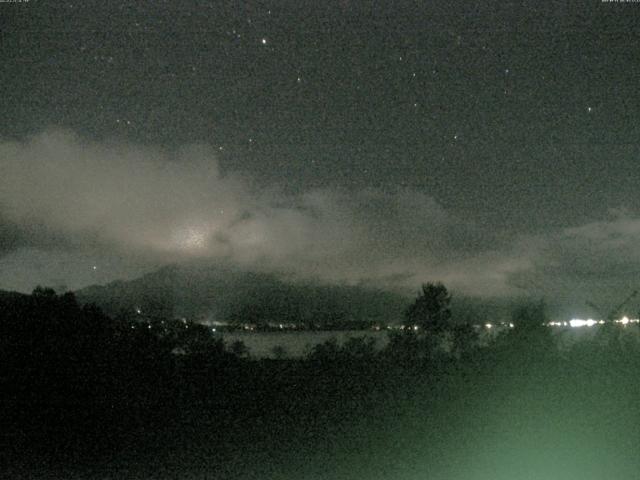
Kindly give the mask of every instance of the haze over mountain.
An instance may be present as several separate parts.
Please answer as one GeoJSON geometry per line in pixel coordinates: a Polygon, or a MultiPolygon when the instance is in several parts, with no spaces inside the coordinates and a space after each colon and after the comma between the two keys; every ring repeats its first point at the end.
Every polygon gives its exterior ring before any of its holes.
{"type": "Polygon", "coordinates": [[[139,309],[143,314],[165,316],[183,316],[204,322],[236,320],[262,322],[271,321],[292,323],[325,325],[342,321],[399,322],[408,299],[402,295],[364,287],[325,285],[309,282],[295,283],[273,274],[244,270],[227,266],[173,266],[165,267],[131,281],[116,281],[103,286],[92,286],[77,291],[78,299],[83,303],[94,303],[113,316],[139,309]]]}
{"type": "MultiPolygon", "coordinates": [[[[130,281],[116,281],[103,286],[91,286],[75,292],[81,303],[94,303],[111,315],[132,314],[138,309],[144,314],[155,316],[185,317],[206,323],[217,321],[278,322],[327,327],[350,321],[360,322],[401,323],[403,312],[413,299],[409,296],[364,286],[332,285],[307,281],[303,282],[295,281],[273,274],[244,270],[229,266],[183,266],[171,265],[130,281]]],[[[452,306],[455,320],[477,322],[508,318],[511,301],[489,301],[454,295],[452,306]]]]}

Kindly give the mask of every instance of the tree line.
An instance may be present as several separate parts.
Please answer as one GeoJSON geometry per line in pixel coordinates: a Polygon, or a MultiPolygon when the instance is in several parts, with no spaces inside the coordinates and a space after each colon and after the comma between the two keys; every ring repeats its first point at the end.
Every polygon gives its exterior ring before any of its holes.
{"type": "MultiPolygon", "coordinates": [[[[421,388],[430,393],[435,383],[457,378],[481,378],[494,368],[522,373],[537,366],[545,372],[555,365],[568,365],[567,354],[558,351],[546,322],[545,308],[542,302],[530,302],[513,311],[514,328],[499,336],[487,347],[481,347],[475,325],[454,322],[450,309],[451,295],[443,284],[424,284],[416,298],[406,307],[404,329],[392,331],[386,348],[378,349],[373,338],[352,338],[340,345],[335,339],[314,346],[306,358],[290,359],[283,352],[272,359],[253,359],[241,343],[227,345],[209,327],[171,318],[149,323],[109,317],[92,305],[79,305],[72,292],[58,295],[51,289],[36,288],[31,295],[0,294],[0,390],[2,394],[2,451],[12,450],[17,455],[69,464],[92,464],[105,459],[105,452],[125,456],[132,452],[141,455],[144,448],[157,453],[166,450],[187,432],[197,437],[206,433],[219,448],[233,450],[237,444],[248,444],[268,430],[293,422],[290,432],[283,433],[285,439],[295,439],[313,425],[320,429],[370,408],[390,412],[389,400],[421,388]],[[256,431],[256,418],[263,430],[256,431]]],[[[610,332],[596,343],[576,348],[570,355],[578,359],[601,356],[611,364],[621,359],[639,358],[637,346],[610,332]]]]}

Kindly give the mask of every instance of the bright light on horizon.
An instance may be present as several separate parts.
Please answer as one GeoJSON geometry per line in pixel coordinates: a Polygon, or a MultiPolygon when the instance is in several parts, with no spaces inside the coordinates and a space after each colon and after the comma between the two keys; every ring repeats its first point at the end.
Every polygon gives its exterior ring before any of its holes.
{"type": "Polygon", "coordinates": [[[584,327],[584,326],[591,327],[596,324],[597,324],[597,321],[590,319],[585,320],[581,319],[572,319],[569,321],[569,325],[573,328],[584,327]]]}
{"type": "Polygon", "coordinates": [[[624,316],[620,319],[616,320],[605,321],[607,320],[584,319],[574,318],[568,321],[551,321],[546,324],[547,326],[556,327],[568,326],[574,328],[588,327],[592,327],[596,325],[602,325],[606,323],[613,323],[620,324],[625,326],[631,323],[640,323],[640,319],[630,319],[626,316],[624,316]]]}

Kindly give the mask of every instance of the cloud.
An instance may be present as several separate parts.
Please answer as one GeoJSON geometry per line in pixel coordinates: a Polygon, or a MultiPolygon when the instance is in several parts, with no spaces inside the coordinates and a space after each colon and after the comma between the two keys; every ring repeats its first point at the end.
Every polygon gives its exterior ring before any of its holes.
{"type": "Polygon", "coordinates": [[[31,292],[35,286],[42,285],[51,286],[57,290],[64,289],[76,290],[85,286],[95,284],[103,284],[118,279],[133,279],[144,273],[149,273],[157,268],[157,264],[135,254],[129,255],[123,252],[107,252],[90,249],[63,249],[53,246],[45,248],[39,247],[21,247],[10,252],[0,258],[0,289],[27,292],[31,292]]]}
{"type": "Polygon", "coordinates": [[[53,131],[37,136],[25,143],[4,143],[0,145],[0,154],[3,158],[0,202],[5,216],[17,224],[40,224],[69,237],[85,240],[91,238],[132,247],[161,249],[181,240],[175,231],[188,228],[190,222],[197,222],[201,216],[214,221],[218,213],[204,210],[213,204],[221,211],[227,201],[233,201],[234,183],[231,179],[221,183],[216,163],[205,147],[195,147],[177,152],[171,157],[160,150],[123,145],[106,145],[84,142],[69,132],[53,131]]]}
{"type": "MultiPolygon", "coordinates": [[[[471,223],[458,219],[425,193],[410,190],[387,193],[372,188],[353,192],[330,189],[317,189],[293,196],[284,194],[277,186],[259,190],[238,176],[220,171],[214,150],[204,144],[172,150],[118,143],[99,143],[87,141],[68,131],[48,130],[23,142],[0,142],[0,155],[3,159],[0,181],[0,212],[6,225],[12,225],[23,233],[12,242],[5,241],[5,252],[23,245],[43,251],[124,252],[156,261],[190,261],[224,259],[253,268],[260,268],[327,280],[353,283],[404,278],[406,285],[448,271],[443,262],[461,262],[472,253],[468,244],[479,237],[478,229],[471,223]],[[57,241],[42,242],[44,231],[57,241]]],[[[468,283],[460,276],[448,273],[450,279],[468,283]]]]}
{"type": "Polygon", "coordinates": [[[192,145],[172,150],[113,142],[89,142],[68,131],[49,130],[22,142],[0,142],[0,268],[0,288],[19,277],[21,286],[39,278],[52,278],[74,286],[113,279],[167,263],[224,261],[250,268],[331,282],[380,286],[413,292],[421,282],[439,280],[458,292],[479,296],[512,295],[520,292],[577,298],[599,286],[623,289],[635,282],[640,265],[640,219],[623,210],[613,211],[608,218],[559,230],[498,240],[495,232],[456,215],[425,193],[407,188],[388,193],[375,188],[353,191],[323,188],[288,196],[279,185],[257,188],[254,183],[219,168],[215,152],[207,145],[192,145]],[[86,270],[95,262],[109,265],[100,276],[86,270]]]}
{"type": "Polygon", "coordinates": [[[566,305],[572,305],[572,315],[586,315],[596,313],[586,307],[587,300],[602,305],[605,310],[612,308],[640,285],[640,217],[622,209],[612,210],[606,218],[541,234],[520,237],[512,243],[512,255],[528,263],[528,268],[513,273],[508,280],[509,285],[527,293],[545,297],[566,305]]]}

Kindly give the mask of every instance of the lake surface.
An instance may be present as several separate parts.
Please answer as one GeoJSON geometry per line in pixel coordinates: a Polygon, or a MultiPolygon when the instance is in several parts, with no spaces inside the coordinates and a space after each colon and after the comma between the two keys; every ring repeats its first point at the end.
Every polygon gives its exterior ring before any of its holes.
{"type": "Polygon", "coordinates": [[[274,347],[283,347],[286,356],[291,358],[302,357],[308,354],[314,346],[333,338],[341,345],[350,338],[359,337],[375,338],[377,349],[383,349],[388,343],[388,335],[387,331],[356,330],[358,331],[299,331],[277,332],[226,332],[219,334],[228,346],[238,340],[242,341],[249,350],[250,355],[254,358],[275,358],[274,347]]]}
{"type": "MultiPolygon", "coordinates": [[[[228,346],[238,340],[242,341],[249,350],[251,357],[256,358],[275,358],[274,347],[283,347],[286,357],[295,358],[306,356],[314,346],[333,338],[341,345],[350,338],[359,337],[375,338],[377,350],[383,348],[389,343],[389,331],[355,330],[357,331],[298,331],[276,332],[230,332],[218,333],[228,346]]],[[[595,339],[601,326],[574,328],[553,327],[553,332],[559,349],[566,349],[572,347],[576,342],[595,339]]],[[[640,343],[640,326],[636,324],[623,326],[618,326],[618,330],[626,338],[640,343]]],[[[481,344],[486,345],[498,334],[495,328],[490,331],[485,329],[480,332],[481,344]]]]}

